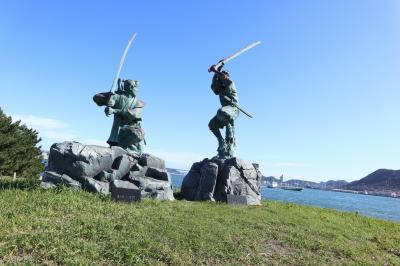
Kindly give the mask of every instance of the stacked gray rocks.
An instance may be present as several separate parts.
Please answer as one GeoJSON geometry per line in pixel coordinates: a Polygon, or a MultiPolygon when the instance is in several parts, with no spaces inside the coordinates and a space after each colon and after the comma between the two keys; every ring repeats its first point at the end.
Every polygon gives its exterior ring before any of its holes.
{"type": "Polygon", "coordinates": [[[110,182],[117,180],[123,180],[131,182],[141,190],[142,197],[148,197],[161,200],[174,200],[170,176],[166,170],[164,160],[149,154],[136,154],[115,146],[109,148],[95,145],[86,145],[76,142],[54,143],[50,150],[48,165],[44,172],[41,185],[46,188],[55,187],[61,184],[78,189],[84,189],[91,192],[97,192],[106,195],[110,194],[110,182]]]}
{"type": "Polygon", "coordinates": [[[245,196],[247,204],[252,205],[259,205],[261,201],[261,197],[260,188],[262,175],[258,168],[258,165],[250,163],[238,158],[222,159],[213,158],[204,160],[193,164],[189,172],[184,178],[181,189],[181,193],[184,199],[191,201],[204,201],[209,200],[213,201],[228,202],[228,195],[232,195],[245,196]]]}

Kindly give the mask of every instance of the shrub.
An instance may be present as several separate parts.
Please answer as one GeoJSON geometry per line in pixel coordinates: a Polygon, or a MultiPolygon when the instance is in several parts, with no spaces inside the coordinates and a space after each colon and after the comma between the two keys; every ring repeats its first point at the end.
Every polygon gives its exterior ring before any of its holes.
{"type": "Polygon", "coordinates": [[[12,176],[15,171],[18,176],[37,178],[40,172],[42,172],[44,167],[41,161],[41,147],[37,144],[42,140],[38,137],[38,133],[36,130],[29,128],[20,121],[12,122],[12,118],[4,114],[0,107],[0,176],[12,176]]]}

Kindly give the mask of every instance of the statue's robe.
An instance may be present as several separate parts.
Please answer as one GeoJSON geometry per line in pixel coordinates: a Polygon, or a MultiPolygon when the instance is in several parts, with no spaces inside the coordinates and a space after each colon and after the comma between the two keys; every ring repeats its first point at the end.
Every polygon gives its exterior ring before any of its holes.
{"type": "Polygon", "coordinates": [[[238,116],[239,112],[238,108],[232,105],[229,101],[225,99],[225,96],[229,97],[234,103],[238,103],[238,98],[236,88],[233,82],[229,79],[222,79],[218,74],[214,74],[213,80],[212,81],[211,88],[215,94],[219,96],[220,102],[222,107],[218,110],[216,115],[210,120],[209,127],[211,129],[215,129],[222,128],[228,124],[233,122],[238,116]]]}
{"type": "Polygon", "coordinates": [[[114,115],[113,125],[111,131],[110,135],[107,142],[111,146],[116,146],[116,145],[120,146],[119,138],[121,127],[126,126],[135,126],[140,125],[142,108],[144,107],[144,101],[138,100],[134,97],[128,97],[124,95],[118,94],[113,94],[110,98],[109,102],[114,102],[112,108],[119,110],[114,115]]]}

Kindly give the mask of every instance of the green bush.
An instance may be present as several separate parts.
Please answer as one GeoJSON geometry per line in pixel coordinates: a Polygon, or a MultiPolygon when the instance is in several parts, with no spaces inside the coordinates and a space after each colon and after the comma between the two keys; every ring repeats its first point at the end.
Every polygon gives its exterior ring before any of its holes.
{"type": "Polygon", "coordinates": [[[38,132],[33,129],[28,128],[26,125],[21,124],[21,120],[13,123],[11,117],[5,115],[0,107],[0,176],[12,176],[15,172],[20,177],[31,177],[35,178],[38,177],[39,173],[43,171],[44,166],[41,162],[41,147],[37,145],[41,140],[38,136],[38,132]]]}

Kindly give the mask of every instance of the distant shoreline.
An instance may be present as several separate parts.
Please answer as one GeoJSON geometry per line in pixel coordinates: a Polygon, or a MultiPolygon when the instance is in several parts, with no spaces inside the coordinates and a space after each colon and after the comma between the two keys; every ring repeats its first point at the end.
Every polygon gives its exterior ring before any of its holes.
{"type": "MultiPolygon", "coordinates": [[[[387,197],[392,198],[396,198],[400,199],[400,193],[393,192],[375,191],[359,191],[355,190],[337,189],[327,189],[317,188],[303,187],[303,189],[308,189],[326,191],[339,192],[343,193],[347,193],[373,196],[387,197]]],[[[266,186],[264,183],[262,186],[266,186]]],[[[278,189],[281,187],[275,187],[278,189]]]]}
{"type": "Polygon", "coordinates": [[[331,191],[347,193],[358,194],[376,196],[387,197],[396,198],[400,198],[400,193],[393,192],[375,191],[366,191],[368,190],[362,191],[353,190],[339,189],[333,189],[329,191],[331,191]]]}

